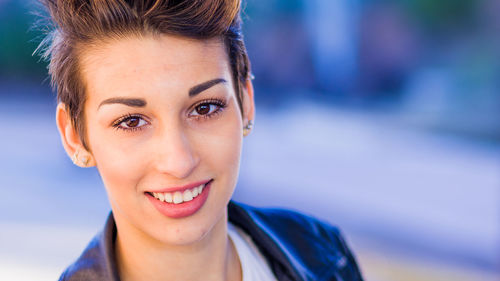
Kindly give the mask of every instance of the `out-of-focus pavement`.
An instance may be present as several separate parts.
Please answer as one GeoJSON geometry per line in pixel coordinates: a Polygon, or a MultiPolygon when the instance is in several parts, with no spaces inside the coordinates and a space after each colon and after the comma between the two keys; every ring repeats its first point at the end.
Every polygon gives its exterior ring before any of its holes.
{"type": "MultiPolygon", "coordinates": [[[[283,110],[272,112],[258,109],[255,129],[245,141],[239,184],[234,196],[236,200],[259,206],[282,206],[306,212],[340,226],[359,260],[366,279],[370,281],[457,280],[499,280],[500,244],[500,149],[498,145],[415,131],[391,116],[354,112],[298,103],[283,110]]],[[[0,193],[0,280],[55,280],[63,269],[79,254],[91,238],[102,226],[109,208],[101,182],[96,170],[75,168],[63,152],[54,122],[54,104],[44,100],[22,104],[7,99],[0,102],[0,118],[4,121],[0,141],[0,193]]]]}

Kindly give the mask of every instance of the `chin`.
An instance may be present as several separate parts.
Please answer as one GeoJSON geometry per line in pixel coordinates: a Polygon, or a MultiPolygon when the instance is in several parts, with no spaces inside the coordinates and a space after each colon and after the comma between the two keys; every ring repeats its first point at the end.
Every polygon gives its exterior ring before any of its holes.
{"type": "MultiPolygon", "coordinates": [[[[228,200],[223,204],[212,204],[209,199],[207,203],[198,213],[188,217],[177,219],[166,218],[161,215],[163,223],[157,224],[155,228],[150,230],[153,237],[161,243],[165,245],[179,246],[183,246],[196,243],[201,241],[209,235],[213,235],[213,233],[221,230],[225,225],[227,216],[226,211],[228,200]]],[[[145,227],[150,229],[150,225],[145,227]]]]}

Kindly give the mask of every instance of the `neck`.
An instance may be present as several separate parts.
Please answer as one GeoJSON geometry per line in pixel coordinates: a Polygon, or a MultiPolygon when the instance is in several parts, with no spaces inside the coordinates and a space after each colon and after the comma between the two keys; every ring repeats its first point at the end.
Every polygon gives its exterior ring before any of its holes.
{"type": "Polygon", "coordinates": [[[227,214],[201,239],[193,243],[185,245],[166,245],[158,241],[153,241],[137,231],[120,231],[120,226],[117,222],[116,256],[120,279],[124,281],[155,280],[201,280],[205,281],[214,280],[241,280],[241,269],[237,252],[227,234],[227,214]]]}

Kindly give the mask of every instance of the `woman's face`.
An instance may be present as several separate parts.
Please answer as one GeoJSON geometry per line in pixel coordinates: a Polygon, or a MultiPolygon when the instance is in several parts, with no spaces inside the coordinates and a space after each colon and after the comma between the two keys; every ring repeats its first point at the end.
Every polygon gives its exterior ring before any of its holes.
{"type": "Polygon", "coordinates": [[[164,243],[181,245],[199,241],[217,225],[222,225],[226,219],[226,207],[235,187],[238,175],[242,140],[242,125],[249,119],[253,119],[253,95],[250,83],[243,101],[246,115],[242,119],[224,46],[219,40],[199,41],[164,35],[145,37],[132,37],[109,42],[84,51],[81,57],[82,75],[86,88],[87,98],[84,109],[88,144],[93,158],[106,188],[116,221],[121,231],[132,232],[164,243]],[[205,186],[201,192],[199,186],[205,186]]]}

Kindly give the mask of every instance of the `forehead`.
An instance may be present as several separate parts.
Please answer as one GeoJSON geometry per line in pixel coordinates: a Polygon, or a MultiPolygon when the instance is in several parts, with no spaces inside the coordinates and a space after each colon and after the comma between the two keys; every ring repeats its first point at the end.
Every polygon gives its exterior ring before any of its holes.
{"type": "Polygon", "coordinates": [[[156,36],[132,36],[124,38],[111,40],[83,49],[79,57],[80,61],[80,72],[90,98],[94,95],[98,95],[102,98],[119,94],[120,95],[157,92],[158,91],[177,91],[188,88],[198,83],[215,78],[225,78],[230,82],[229,64],[224,45],[220,39],[197,40],[167,35],[158,35],[156,36]]]}

